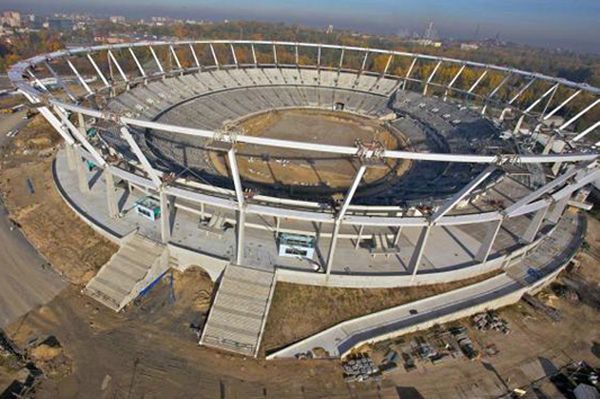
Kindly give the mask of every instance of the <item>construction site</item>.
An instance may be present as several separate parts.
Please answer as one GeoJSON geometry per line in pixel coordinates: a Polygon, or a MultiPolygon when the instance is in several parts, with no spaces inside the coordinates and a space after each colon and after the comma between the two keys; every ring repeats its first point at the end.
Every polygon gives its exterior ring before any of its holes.
{"type": "Polygon", "coordinates": [[[209,42],[141,43],[61,51],[16,64],[8,75],[31,108],[27,116],[1,116],[2,158],[0,185],[9,230],[30,255],[28,283],[7,274],[1,289],[0,390],[7,397],[170,397],[340,397],[372,398],[570,397],[582,385],[598,387],[600,309],[600,222],[588,214],[600,175],[596,145],[589,141],[599,122],[575,123],[600,102],[597,88],[540,75],[464,61],[464,65],[482,73],[476,82],[436,82],[436,69],[453,60],[382,50],[305,43],[209,42]],[[338,68],[322,65],[282,65],[277,62],[276,47],[342,52],[338,68]],[[237,60],[235,47],[273,49],[273,64],[237,60]],[[477,86],[490,70],[507,75],[492,93],[478,93],[477,86]],[[344,53],[353,51],[365,56],[360,71],[343,66],[344,53]],[[413,60],[404,77],[386,73],[400,57],[413,60]],[[368,70],[371,54],[389,56],[385,71],[368,70]],[[154,50],[162,45],[177,62],[170,72],[154,50]],[[226,45],[233,52],[232,65],[216,58],[215,47],[226,45]],[[579,94],[591,98],[582,109],[563,108],[579,94]],[[410,75],[421,62],[436,66],[427,77],[410,75]],[[33,300],[10,312],[21,290],[33,300]],[[516,100],[536,84],[538,96],[524,103],[516,100]],[[178,58],[184,48],[195,62],[186,67],[178,58]]]}

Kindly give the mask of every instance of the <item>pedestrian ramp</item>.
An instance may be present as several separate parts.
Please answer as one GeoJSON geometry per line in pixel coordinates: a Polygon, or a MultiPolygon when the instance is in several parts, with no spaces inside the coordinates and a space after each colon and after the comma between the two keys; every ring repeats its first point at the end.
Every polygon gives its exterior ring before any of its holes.
{"type": "Polygon", "coordinates": [[[248,356],[256,357],[258,353],[262,336],[275,286],[275,276],[273,271],[230,264],[226,268],[222,277],[200,340],[200,344],[248,356]]]}
{"type": "Polygon", "coordinates": [[[136,232],[124,238],[124,242],[121,247],[89,282],[82,292],[115,311],[120,311],[150,285],[166,272],[169,266],[169,257],[167,247],[136,232]]]}

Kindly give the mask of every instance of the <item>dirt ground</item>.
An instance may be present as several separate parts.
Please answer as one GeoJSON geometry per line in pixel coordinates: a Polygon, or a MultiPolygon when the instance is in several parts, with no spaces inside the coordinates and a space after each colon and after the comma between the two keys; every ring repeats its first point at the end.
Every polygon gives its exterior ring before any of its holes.
{"type": "Polygon", "coordinates": [[[184,273],[174,273],[174,301],[170,300],[170,278],[168,274],[144,299],[128,307],[124,313],[114,313],[81,294],[74,288],[66,289],[52,302],[10,327],[7,331],[18,345],[25,345],[33,338],[52,333],[64,346],[65,355],[72,361],[72,373],[65,377],[44,379],[37,392],[36,398],[292,398],[346,398],[350,396],[364,398],[396,398],[393,386],[379,388],[373,385],[349,387],[343,382],[338,364],[334,362],[309,361],[305,362],[290,361],[272,362],[244,358],[200,347],[195,330],[190,327],[206,316],[212,285],[207,276],[193,267],[184,273]]]}
{"type": "Polygon", "coordinates": [[[341,322],[388,308],[396,306],[479,282],[498,274],[500,272],[491,272],[477,277],[457,282],[416,287],[402,287],[386,289],[362,289],[332,288],[286,283],[277,283],[263,337],[262,350],[267,353],[300,340],[341,322]]]}
{"type": "MultiPolygon", "coordinates": [[[[586,237],[589,247],[579,252],[573,265],[560,275],[554,284],[570,286],[578,292],[579,300],[573,301],[556,295],[550,286],[536,296],[547,305],[558,310],[561,320],[553,321],[545,314],[522,301],[513,306],[501,309],[498,313],[499,317],[508,321],[511,332],[507,335],[497,331],[481,331],[474,328],[470,319],[454,322],[450,326],[459,325],[466,326],[477,350],[481,356],[472,362],[464,358],[447,360],[439,364],[427,362],[417,362],[417,370],[407,373],[401,366],[385,378],[399,387],[414,387],[414,397],[437,398],[458,397],[462,398],[481,397],[499,397],[516,388],[529,389],[533,388],[547,398],[563,398],[547,376],[569,363],[582,360],[594,367],[600,367],[600,312],[600,258],[596,257],[600,250],[600,221],[588,217],[588,233],[586,237]],[[493,355],[485,354],[484,349],[493,344],[499,353],[493,355]]],[[[403,345],[413,337],[425,337],[431,329],[378,344],[367,350],[374,350],[373,358],[382,358],[388,350],[396,345],[403,345]]]]}
{"type": "Polygon", "coordinates": [[[68,208],[58,193],[53,182],[51,167],[53,157],[60,140],[58,135],[39,114],[32,119],[8,145],[4,152],[0,172],[0,188],[5,203],[12,217],[19,225],[30,241],[51,264],[58,271],[74,284],[85,284],[110,257],[117,250],[116,246],[96,233],[68,208]]]}
{"type": "MultiPolygon", "coordinates": [[[[346,113],[317,110],[298,110],[272,111],[249,117],[238,124],[235,129],[240,129],[247,135],[273,138],[296,141],[313,141],[320,144],[355,146],[355,140],[359,139],[366,143],[377,140],[387,149],[397,149],[406,147],[404,139],[393,134],[377,121],[346,113]]],[[[290,149],[271,148],[266,154],[265,147],[243,144],[238,144],[237,160],[241,176],[246,180],[262,183],[278,184],[286,186],[315,186],[324,188],[341,189],[350,185],[359,165],[351,158],[330,154],[290,149]]],[[[410,161],[391,161],[370,167],[365,174],[363,182],[367,184],[379,181],[392,172],[399,176],[405,173],[410,165],[410,161]]],[[[223,175],[228,175],[227,159],[211,151],[211,158],[217,170],[223,175]]]]}
{"type": "MultiPolygon", "coordinates": [[[[585,360],[596,366],[600,360],[600,331],[592,326],[600,324],[600,311],[582,301],[574,305],[563,299],[550,298],[551,303],[561,312],[562,320],[555,324],[523,303],[500,311],[501,316],[509,321],[512,332],[508,335],[492,332],[474,332],[473,340],[481,347],[494,343],[500,352],[495,356],[472,361],[454,360],[435,365],[424,365],[410,373],[399,371],[386,375],[381,383],[347,384],[343,381],[339,362],[323,360],[292,360],[270,361],[249,359],[198,346],[195,326],[202,322],[208,309],[212,284],[200,268],[192,268],[184,273],[174,273],[172,286],[168,275],[144,298],[129,306],[124,313],[116,314],[84,296],[74,287],[64,291],[50,303],[12,325],[7,331],[20,346],[38,337],[52,335],[60,341],[71,366],[71,375],[43,379],[36,394],[37,398],[162,398],[166,397],[233,398],[484,398],[497,397],[508,388],[521,387],[538,378],[548,364],[558,367],[573,360],[585,360]]],[[[599,265],[582,262],[583,266],[567,276],[584,273],[592,286],[598,289],[600,280],[599,265]]]]}

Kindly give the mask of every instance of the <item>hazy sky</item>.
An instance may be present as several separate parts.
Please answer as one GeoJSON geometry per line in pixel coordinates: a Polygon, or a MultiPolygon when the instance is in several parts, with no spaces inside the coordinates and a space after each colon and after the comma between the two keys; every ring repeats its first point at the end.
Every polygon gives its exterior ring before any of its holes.
{"type": "Polygon", "coordinates": [[[254,1],[232,0],[18,0],[2,0],[3,8],[16,8],[40,13],[82,11],[87,10],[107,15],[118,14],[138,16],[167,15],[177,17],[201,19],[250,19],[304,24],[312,26],[325,26],[331,23],[338,27],[358,29],[375,33],[396,33],[402,29],[423,32],[428,22],[433,20],[442,37],[473,38],[479,24],[479,37],[493,37],[499,32],[501,39],[547,47],[558,47],[600,54],[600,0],[368,0],[270,0],[254,1]]]}

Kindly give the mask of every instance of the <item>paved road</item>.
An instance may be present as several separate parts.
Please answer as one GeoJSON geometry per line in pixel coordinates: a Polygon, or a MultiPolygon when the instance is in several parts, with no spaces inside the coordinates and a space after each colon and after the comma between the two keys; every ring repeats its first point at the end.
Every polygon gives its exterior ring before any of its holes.
{"type": "MultiPolygon", "coordinates": [[[[66,286],[66,282],[57,274],[48,267],[44,266],[46,262],[29,243],[17,228],[11,229],[11,223],[3,204],[0,201],[0,328],[4,327],[38,306],[48,302],[66,286]]],[[[0,147],[9,140],[6,135],[8,131],[24,126],[27,122],[22,119],[25,113],[21,112],[4,117],[0,117],[0,147]]]]}

